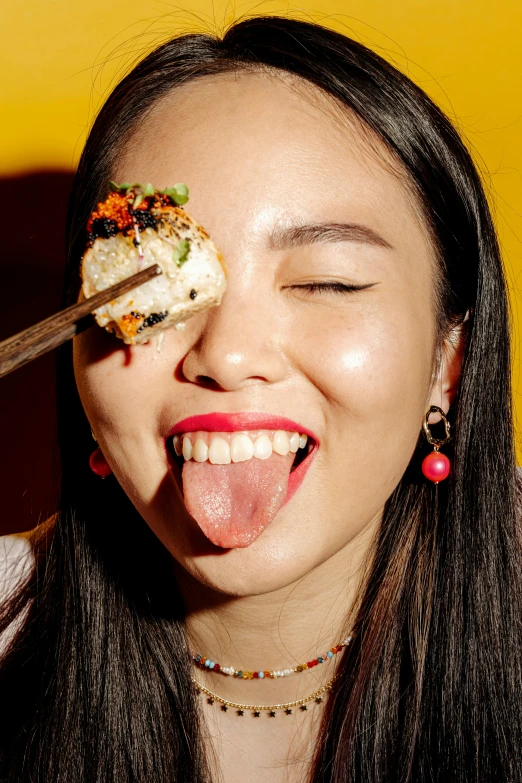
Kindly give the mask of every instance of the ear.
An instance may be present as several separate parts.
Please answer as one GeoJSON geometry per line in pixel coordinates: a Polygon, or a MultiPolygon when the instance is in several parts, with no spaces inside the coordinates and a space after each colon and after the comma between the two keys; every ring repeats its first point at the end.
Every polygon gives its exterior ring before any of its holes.
{"type": "MultiPolygon", "coordinates": [[[[435,372],[427,407],[434,405],[440,407],[446,414],[454,401],[459,387],[462,365],[467,339],[469,315],[468,311],[463,321],[453,327],[444,339],[440,347],[438,363],[435,372]]],[[[436,423],[440,417],[438,413],[429,415],[429,423],[436,423]]]]}

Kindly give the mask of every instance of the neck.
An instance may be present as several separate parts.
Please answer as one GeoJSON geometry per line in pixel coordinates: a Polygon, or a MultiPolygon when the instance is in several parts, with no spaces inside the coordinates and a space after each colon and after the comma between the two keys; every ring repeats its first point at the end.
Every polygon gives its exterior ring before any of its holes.
{"type": "MultiPolygon", "coordinates": [[[[236,597],[226,596],[203,585],[180,568],[176,566],[178,584],[185,604],[187,636],[191,650],[224,666],[244,671],[270,671],[286,669],[321,657],[349,636],[366,563],[375,532],[375,521],[341,550],[296,582],[267,594],[236,597]]],[[[302,698],[328,682],[335,674],[344,650],[321,664],[290,676],[246,681],[232,676],[227,676],[194,666],[193,675],[203,685],[225,699],[243,703],[280,703],[302,698]]]]}

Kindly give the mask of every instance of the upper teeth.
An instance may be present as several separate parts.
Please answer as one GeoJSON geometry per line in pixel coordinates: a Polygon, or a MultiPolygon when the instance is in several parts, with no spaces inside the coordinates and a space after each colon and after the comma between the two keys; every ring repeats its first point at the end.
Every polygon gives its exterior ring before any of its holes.
{"type": "Polygon", "coordinates": [[[213,464],[227,464],[245,461],[255,457],[259,459],[267,459],[273,452],[285,456],[290,452],[295,453],[300,448],[304,448],[308,439],[308,435],[295,432],[262,430],[253,432],[220,433],[200,432],[174,436],[173,441],[175,452],[178,456],[182,455],[186,461],[192,459],[197,462],[203,462],[208,461],[213,464]]]}

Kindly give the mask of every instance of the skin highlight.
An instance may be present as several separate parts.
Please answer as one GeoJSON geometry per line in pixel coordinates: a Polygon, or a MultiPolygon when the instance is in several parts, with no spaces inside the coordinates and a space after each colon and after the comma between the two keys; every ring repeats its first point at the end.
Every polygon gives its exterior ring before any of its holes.
{"type": "MultiPolygon", "coordinates": [[[[432,404],[449,409],[461,368],[458,334],[445,341],[440,372],[435,372],[438,338],[433,294],[434,252],[408,187],[390,169],[389,153],[375,140],[371,147],[355,123],[339,121],[338,109],[316,89],[264,74],[244,74],[203,78],[178,89],[158,104],[129,141],[113,179],[152,182],[159,189],[180,181],[188,183],[191,197],[187,209],[209,232],[224,256],[230,275],[222,305],[188,320],[185,331],[166,330],[161,354],[154,343],[129,348],[98,328],[74,339],[75,372],[82,403],[105,456],[127,495],[170,553],[187,610],[187,629],[193,648],[226,664],[271,670],[309,659],[343,638],[384,505],[411,460],[427,408],[432,404]],[[318,433],[322,444],[299,490],[251,547],[223,552],[208,544],[187,512],[167,463],[162,439],[174,422],[195,413],[264,411],[296,419],[318,433]],[[327,223],[360,223],[380,235],[390,247],[362,241],[315,241],[290,247],[279,244],[273,238],[292,227],[327,223]],[[335,282],[370,286],[358,292],[306,291],[304,284],[335,282]]],[[[295,723],[263,724],[264,748],[256,748],[260,726],[238,726],[235,717],[207,709],[209,728],[226,782],[231,783],[259,764],[261,780],[294,780],[285,769],[274,778],[274,765],[300,757],[291,774],[300,781],[313,745],[315,721],[305,715],[295,723]]],[[[301,698],[334,676],[335,663],[287,679],[246,683],[198,671],[200,681],[230,700],[265,703],[301,698]]]]}

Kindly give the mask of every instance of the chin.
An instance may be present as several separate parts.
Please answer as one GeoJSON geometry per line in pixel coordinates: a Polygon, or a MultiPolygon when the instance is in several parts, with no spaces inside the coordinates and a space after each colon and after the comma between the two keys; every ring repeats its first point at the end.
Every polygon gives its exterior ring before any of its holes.
{"type": "Polygon", "coordinates": [[[326,527],[322,527],[323,539],[317,538],[318,527],[310,522],[301,524],[298,531],[289,516],[287,525],[283,519],[280,525],[275,525],[264,531],[250,546],[224,550],[209,544],[205,552],[187,549],[186,544],[190,537],[181,536],[179,528],[175,531],[171,531],[167,538],[160,537],[174,559],[178,578],[184,578],[185,573],[192,579],[212,590],[231,598],[266,594],[287,588],[304,578],[345,546],[345,541],[339,541],[336,535],[327,535],[326,527]]]}
{"type": "MultiPolygon", "coordinates": [[[[227,555],[218,561],[209,558],[180,561],[173,555],[178,566],[191,577],[206,587],[227,597],[234,598],[268,594],[289,587],[312,571],[320,563],[311,563],[301,562],[301,568],[297,567],[291,556],[287,558],[281,556],[280,561],[270,564],[264,556],[245,557],[245,549],[229,550],[227,555]],[[285,565],[282,561],[287,561],[285,565]]],[[[183,578],[177,567],[178,576],[183,578]]]]}

